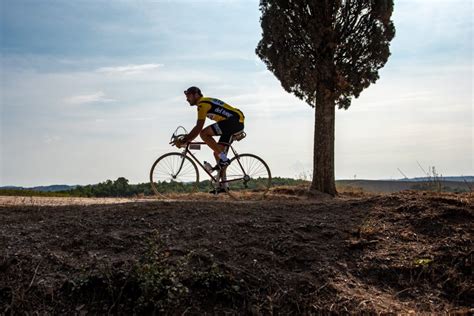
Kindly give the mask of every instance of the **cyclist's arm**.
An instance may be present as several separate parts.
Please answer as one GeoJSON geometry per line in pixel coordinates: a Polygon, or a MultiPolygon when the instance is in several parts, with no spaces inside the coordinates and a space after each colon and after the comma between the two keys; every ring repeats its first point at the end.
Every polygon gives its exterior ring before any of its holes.
{"type": "Polygon", "coordinates": [[[197,121],[196,125],[191,131],[184,139],[184,143],[186,143],[191,141],[198,136],[203,127],[206,117],[207,112],[210,110],[211,106],[210,104],[202,102],[199,102],[197,108],[197,121]]]}
{"type": "Polygon", "coordinates": [[[205,121],[205,119],[198,119],[196,124],[195,126],[188,135],[184,137],[183,142],[186,143],[191,141],[198,136],[202,129],[204,125],[205,121]]]}

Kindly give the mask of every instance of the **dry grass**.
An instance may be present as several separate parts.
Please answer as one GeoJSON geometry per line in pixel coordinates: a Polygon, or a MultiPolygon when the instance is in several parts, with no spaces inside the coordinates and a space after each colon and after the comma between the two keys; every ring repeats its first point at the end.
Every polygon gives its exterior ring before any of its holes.
{"type": "Polygon", "coordinates": [[[16,205],[39,206],[48,206],[71,205],[84,205],[107,204],[127,203],[132,202],[145,201],[149,199],[127,198],[96,198],[74,197],[46,197],[30,196],[26,197],[22,196],[0,196],[0,205],[16,205]]]}
{"type": "Polygon", "coordinates": [[[359,229],[360,238],[363,238],[368,239],[377,234],[381,229],[380,225],[376,219],[371,218],[367,218],[362,224],[359,229]]]}

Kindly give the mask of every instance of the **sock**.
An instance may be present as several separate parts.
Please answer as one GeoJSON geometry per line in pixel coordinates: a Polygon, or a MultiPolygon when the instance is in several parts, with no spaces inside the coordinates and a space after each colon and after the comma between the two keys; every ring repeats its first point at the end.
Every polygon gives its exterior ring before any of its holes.
{"type": "Polygon", "coordinates": [[[219,155],[219,158],[223,161],[229,160],[228,159],[225,152],[221,152],[219,155]]]}
{"type": "MultiPolygon", "coordinates": [[[[227,189],[228,187],[228,183],[226,182],[222,183],[221,182],[220,188],[227,189]]],[[[224,174],[221,178],[222,181],[226,181],[226,177],[224,174]]]]}

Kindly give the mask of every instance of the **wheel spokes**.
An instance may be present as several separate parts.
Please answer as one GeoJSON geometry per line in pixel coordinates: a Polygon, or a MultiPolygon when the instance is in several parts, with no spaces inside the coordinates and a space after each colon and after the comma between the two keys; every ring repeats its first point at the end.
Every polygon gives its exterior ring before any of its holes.
{"type": "Polygon", "coordinates": [[[259,191],[266,192],[269,187],[271,177],[267,166],[262,160],[252,155],[244,154],[235,158],[229,166],[226,171],[229,189],[233,191],[243,192],[247,190],[252,192],[259,191]]]}
{"type": "Polygon", "coordinates": [[[172,153],[161,156],[155,163],[150,173],[150,181],[153,189],[156,194],[173,190],[184,191],[186,192],[193,191],[196,187],[198,179],[198,173],[195,164],[188,158],[178,153],[172,153]]]}

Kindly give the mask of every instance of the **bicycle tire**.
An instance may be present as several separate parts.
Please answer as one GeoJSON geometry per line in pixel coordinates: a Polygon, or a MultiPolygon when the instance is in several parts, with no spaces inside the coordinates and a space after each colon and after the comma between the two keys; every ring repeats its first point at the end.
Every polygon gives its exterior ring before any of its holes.
{"type": "Polygon", "coordinates": [[[162,155],[155,161],[150,170],[150,184],[154,193],[157,197],[164,198],[166,192],[177,192],[192,193],[196,191],[199,183],[199,173],[196,164],[187,156],[180,153],[173,152],[162,155]]]}
{"type": "Polygon", "coordinates": [[[220,180],[227,184],[225,187],[227,192],[232,198],[237,200],[256,199],[264,199],[271,186],[271,173],[270,169],[264,160],[256,155],[252,154],[241,154],[232,158],[229,165],[225,168],[226,180],[220,180]]]}

